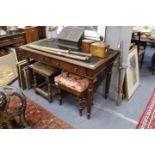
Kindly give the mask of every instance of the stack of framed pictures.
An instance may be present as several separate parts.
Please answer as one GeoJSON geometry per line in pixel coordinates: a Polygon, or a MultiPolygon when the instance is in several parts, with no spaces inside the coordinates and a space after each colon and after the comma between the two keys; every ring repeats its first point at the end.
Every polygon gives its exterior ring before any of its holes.
{"type": "Polygon", "coordinates": [[[25,60],[23,60],[17,63],[18,78],[19,83],[19,87],[23,89],[30,89],[32,85],[31,79],[29,78],[31,78],[29,66],[28,62],[25,60]]]}
{"type": "Polygon", "coordinates": [[[32,85],[31,82],[30,74],[30,70],[29,66],[25,66],[22,70],[23,74],[24,72],[24,76],[25,84],[27,89],[30,89],[32,85]]]}

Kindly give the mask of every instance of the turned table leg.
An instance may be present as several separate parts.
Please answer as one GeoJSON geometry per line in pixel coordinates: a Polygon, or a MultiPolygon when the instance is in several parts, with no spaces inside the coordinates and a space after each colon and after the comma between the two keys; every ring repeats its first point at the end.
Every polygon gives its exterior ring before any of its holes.
{"type": "Polygon", "coordinates": [[[87,95],[88,99],[87,100],[87,118],[90,119],[91,114],[91,110],[93,103],[93,91],[94,85],[93,80],[89,80],[89,83],[87,95]]]}
{"type": "Polygon", "coordinates": [[[112,71],[112,65],[110,65],[107,69],[106,83],[105,88],[105,95],[104,95],[106,99],[108,98],[110,86],[111,79],[112,71]]]}

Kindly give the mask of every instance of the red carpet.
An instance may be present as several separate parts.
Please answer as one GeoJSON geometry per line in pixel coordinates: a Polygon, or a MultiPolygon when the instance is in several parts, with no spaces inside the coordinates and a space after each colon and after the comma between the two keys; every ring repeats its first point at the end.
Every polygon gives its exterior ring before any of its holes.
{"type": "MultiPolygon", "coordinates": [[[[68,129],[73,128],[70,125],[61,120],[57,117],[52,114],[42,107],[33,101],[29,99],[27,99],[27,105],[26,112],[25,116],[28,123],[32,125],[32,128],[37,129],[68,129]]],[[[12,112],[17,109],[18,109],[19,105],[19,99],[15,96],[11,98],[11,101],[9,105],[9,111],[12,112]]]]}
{"type": "Polygon", "coordinates": [[[154,91],[151,98],[150,99],[141,117],[140,117],[138,125],[135,127],[138,129],[155,129],[155,89],[154,91]]]}

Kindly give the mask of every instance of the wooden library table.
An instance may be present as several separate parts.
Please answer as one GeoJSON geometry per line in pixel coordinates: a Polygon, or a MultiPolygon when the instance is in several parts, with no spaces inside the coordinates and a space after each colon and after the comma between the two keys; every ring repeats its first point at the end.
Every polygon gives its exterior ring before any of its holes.
{"type": "MultiPolygon", "coordinates": [[[[99,74],[106,70],[107,72],[106,82],[105,91],[105,98],[109,97],[108,96],[110,84],[112,69],[113,64],[115,60],[119,55],[119,51],[113,50],[109,50],[109,55],[107,58],[103,59],[98,57],[92,56],[90,60],[86,61],[81,61],[65,57],[60,56],[53,54],[47,53],[40,50],[36,50],[28,47],[25,45],[20,47],[21,52],[23,57],[27,59],[29,61],[30,58],[50,65],[57,68],[61,69],[65,71],[73,73],[86,78],[89,80],[89,84],[87,94],[88,101],[87,104],[87,115],[88,119],[89,119],[91,115],[91,111],[93,103],[93,96],[94,82],[99,74]]],[[[57,39],[45,39],[32,43],[35,45],[43,46],[46,47],[50,47],[59,49],[58,43],[57,39]]]]}

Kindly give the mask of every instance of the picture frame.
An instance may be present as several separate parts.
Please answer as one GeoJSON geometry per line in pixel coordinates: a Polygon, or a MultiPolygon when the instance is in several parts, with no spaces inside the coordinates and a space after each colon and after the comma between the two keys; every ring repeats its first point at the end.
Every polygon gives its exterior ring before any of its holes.
{"type": "Polygon", "coordinates": [[[26,84],[24,75],[23,68],[27,66],[28,64],[26,60],[26,59],[23,60],[18,62],[17,65],[18,77],[19,87],[23,89],[23,90],[26,89],[26,84]]]}
{"type": "Polygon", "coordinates": [[[8,85],[9,84],[16,80],[18,76],[16,67],[17,59],[16,53],[17,52],[13,51],[8,54],[1,57],[0,58],[0,86],[8,85]]]}
{"type": "Polygon", "coordinates": [[[138,87],[139,85],[139,64],[138,59],[137,46],[135,46],[131,49],[130,50],[128,57],[128,66],[126,70],[125,81],[125,95],[127,100],[129,100],[132,96],[138,87]]]}

